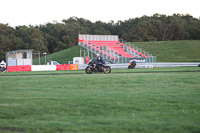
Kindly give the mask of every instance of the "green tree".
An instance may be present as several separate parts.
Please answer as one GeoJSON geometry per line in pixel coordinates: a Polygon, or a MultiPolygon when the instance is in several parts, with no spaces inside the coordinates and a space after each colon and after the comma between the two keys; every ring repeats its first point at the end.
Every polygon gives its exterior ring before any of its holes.
{"type": "Polygon", "coordinates": [[[19,47],[17,48],[24,49],[33,49],[37,51],[43,52],[47,52],[47,53],[49,52],[47,47],[48,45],[47,41],[43,32],[36,28],[31,26],[32,27],[20,26],[18,27],[16,27],[15,35],[18,37],[22,37],[20,38],[23,40],[23,44],[19,47]]]}
{"type": "Polygon", "coordinates": [[[16,37],[14,33],[15,31],[15,29],[11,27],[6,24],[7,25],[3,24],[0,24],[0,60],[5,60],[5,56],[6,52],[14,50],[20,46],[23,41],[22,42],[21,38],[16,37]]]}

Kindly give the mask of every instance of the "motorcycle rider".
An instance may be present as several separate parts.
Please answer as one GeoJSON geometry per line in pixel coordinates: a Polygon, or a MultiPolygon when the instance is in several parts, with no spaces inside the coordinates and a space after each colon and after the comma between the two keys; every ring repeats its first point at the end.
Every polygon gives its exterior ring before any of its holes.
{"type": "Polygon", "coordinates": [[[136,65],[136,60],[135,59],[129,63],[128,69],[134,69],[136,65]]]}
{"type": "Polygon", "coordinates": [[[6,69],[6,64],[3,59],[0,64],[0,72],[6,72],[7,70],[6,71],[7,67],[6,69]]]}
{"type": "Polygon", "coordinates": [[[136,66],[136,60],[134,59],[131,63],[132,66],[136,66]]]}
{"type": "Polygon", "coordinates": [[[96,58],[94,62],[96,63],[96,66],[99,71],[103,71],[102,67],[103,63],[104,65],[105,63],[102,56],[99,55],[101,54],[96,54],[95,58],[96,56],[96,58]]]}

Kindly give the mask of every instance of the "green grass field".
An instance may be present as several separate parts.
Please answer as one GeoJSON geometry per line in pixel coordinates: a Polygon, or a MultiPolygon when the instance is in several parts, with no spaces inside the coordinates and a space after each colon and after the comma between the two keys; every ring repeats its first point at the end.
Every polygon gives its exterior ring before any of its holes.
{"type": "Polygon", "coordinates": [[[124,69],[113,69],[110,74],[95,74],[87,75],[83,70],[75,71],[34,72],[22,72],[0,73],[0,132],[110,132],[171,132],[200,132],[200,68],[196,67],[181,67],[179,68],[136,69],[132,70],[124,69]]]}

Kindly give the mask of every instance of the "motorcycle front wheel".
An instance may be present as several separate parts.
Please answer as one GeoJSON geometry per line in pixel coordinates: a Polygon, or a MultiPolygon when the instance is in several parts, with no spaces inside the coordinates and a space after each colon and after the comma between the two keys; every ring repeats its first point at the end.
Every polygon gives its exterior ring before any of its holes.
{"type": "Polygon", "coordinates": [[[88,68],[87,66],[85,70],[86,74],[92,74],[93,71],[89,65],[88,68]]]}
{"type": "Polygon", "coordinates": [[[111,72],[111,70],[110,66],[104,66],[104,73],[107,74],[111,72]]]}

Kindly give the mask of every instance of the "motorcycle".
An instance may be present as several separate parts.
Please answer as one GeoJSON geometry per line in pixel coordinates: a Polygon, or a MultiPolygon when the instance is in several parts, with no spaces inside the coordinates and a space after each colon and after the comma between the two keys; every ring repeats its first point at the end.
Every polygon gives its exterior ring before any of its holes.
{"type": "Polygon", "coordinates": [[[0,71],[1,73],[6,72],[6,68],[1,66],[0,67],[0,71]]]}
{"type": "Polygon", "coordinates": [[[7,71],[6,67],[6,63],[3,61],[1,61],[0,64],[0,72],[2,73],[7,71]]]}
{"type": "Polygon", "coordinates": [[[131,63],[133,62],[129,63],[128,69],[134,69],[136,65],[136,62],[131,63]]]}
{"type": "Polygon", "coordinates": [[[99,67],[97,67],[95,62],[93,58],[92,61],[91,59],[88,63],[88,65],[85,69],[86,74],[90,74],[98,72],[105,72],[103,73],[107,74],[111,72],[111,70],[110,66],[106,66],[105,64],[99,64],[99,67]]]}

